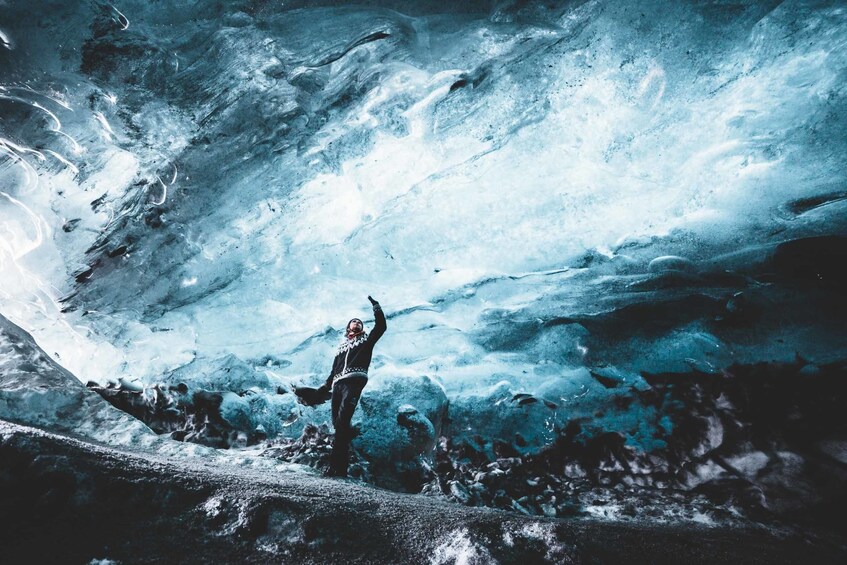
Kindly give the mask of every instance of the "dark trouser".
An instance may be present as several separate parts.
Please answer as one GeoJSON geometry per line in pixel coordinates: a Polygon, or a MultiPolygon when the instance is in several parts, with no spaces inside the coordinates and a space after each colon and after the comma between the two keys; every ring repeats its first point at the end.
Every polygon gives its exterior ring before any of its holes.
{"type": "Polygon", "coordinates": [[[330,474],[346,477],[349,459],[350,443],[353,439],[351,421],[362,391],[367,382],[367,378],[359,377],[352,377],[336,382],[333,387],[332,398],[332,419],[335,432],[330,459],[330,474]]]}

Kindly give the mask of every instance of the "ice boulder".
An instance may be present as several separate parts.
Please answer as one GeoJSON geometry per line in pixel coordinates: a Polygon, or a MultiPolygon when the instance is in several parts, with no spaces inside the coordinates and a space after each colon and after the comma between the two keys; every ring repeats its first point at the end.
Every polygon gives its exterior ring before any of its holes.
{"type": "Polygon", "coordinates": [[[291,394],[281,394],[277,391],[261,391],[250,389],[239,394],[229,391],[190,390],[185,384],[165,386],[159,384],[139,390],[125,387],[123,382],[118,386],[111,385],[104,387],[94,382],[88,382],[88,388],[97,393],[115,407],[124,411],[143,422],[158,434],[167,434],[174,439],[196,443],[218,448],[240,447],[278,436],[284,432],[293,437],[299,436],[306,422],[302,418],[302,409],[291,394]]]}
{"type": "Polygon", "coordinates": [[[308,422],[308,418],[304,417],[304,407],[297,402],[295,396],[289,393],[281,394],[274,392],[260,392],[251,390],[246,392],[242,398],[247,403],[249,410],[249,416],[253,429],[263,431],[266,436],[270,438],[281,436],[295,438],[301,435],[305,426],[308,422]]]}
{"type": "Polygon", "coordinates": [[[164,378],[165,383],[175,385],[183,382],[192,389],[200,389],[240,393],[251,388],[265,389],[270,386],[269,380],[266,374],[257,370],[233,354],[229,354],[215,359],[199,358],[168,373],[164,378]]]}
{"type": "Polygon", "coordinates": [[[380,376],[371,379],[360,400],[360,408],[354,417],[354,424],[360,418],[360,432],[353,445],[370,463],[369,468],[375,482],[388,488],[412,491],[419,490],[429,469],[436,441],[444,424],[448,406],[448,401],[443,387],[429,376],[380,376]]]}
{"type": "Polygon", "coordinates": [[[609,392],[583,368],[568,370],[560,367],[558,372],[540,375],[535,384],[530,385],[505,375],[502,381],[484,390],[458,394],[450,399],[449,425],[445,435],[456,441],[476,448],[490,459],[528,454],[553,441],[568,420],[589,416],[609,398],[609,392]]]}
{"type": "MultiPolygon", "coordinates": [[[[299,437],[304,427],[310,420],[304,416],[303,407],[297,403],[293,394],[279,394],[275,392],[263,392],[250,390],[239,395],[232,392],[209,393],[219,398],[218,411],[221,419],[235,430],[247,434],[251,442],[267,437],[271,438],[281,435],[288,437],[299,437]]],[[[195,403],[198,394],[204,394],[199,392],[195,394],[195,403]]]]}

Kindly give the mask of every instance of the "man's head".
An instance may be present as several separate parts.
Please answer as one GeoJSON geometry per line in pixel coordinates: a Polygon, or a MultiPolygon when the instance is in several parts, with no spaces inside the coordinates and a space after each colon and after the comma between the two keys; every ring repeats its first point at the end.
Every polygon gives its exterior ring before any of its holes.
{"type": "Polygon", "coordinates": [[[347,337],[351,339],[363,333],[364,331],[364,326],[362,321],[358,318],[354,318],[349,321],[347,325],[346,332],[347,337]]]}

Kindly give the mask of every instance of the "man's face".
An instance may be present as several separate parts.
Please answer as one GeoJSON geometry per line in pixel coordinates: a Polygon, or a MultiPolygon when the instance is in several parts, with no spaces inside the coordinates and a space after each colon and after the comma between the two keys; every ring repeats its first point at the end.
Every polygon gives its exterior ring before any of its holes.
{"type": "Polygon", "coordinates": [[[363,325],[361,320],[356,319],[352,319],[348,325],[347,331],[348,335],[355,335],[361,333],[363,330],[363,325]]]}

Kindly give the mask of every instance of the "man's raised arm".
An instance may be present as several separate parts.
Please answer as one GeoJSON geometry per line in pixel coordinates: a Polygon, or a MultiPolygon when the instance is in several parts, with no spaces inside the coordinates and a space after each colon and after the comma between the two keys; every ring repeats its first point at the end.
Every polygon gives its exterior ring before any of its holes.
{"type": "Polygon", "coordinates": [[[374,326],[368,337],[368,342],[375,343],[384,334],[387,328],[386,319],[381,307],[379,303],[370,296],[368,296],[368,300],[372,303],[375,320],[374,326]]]}

